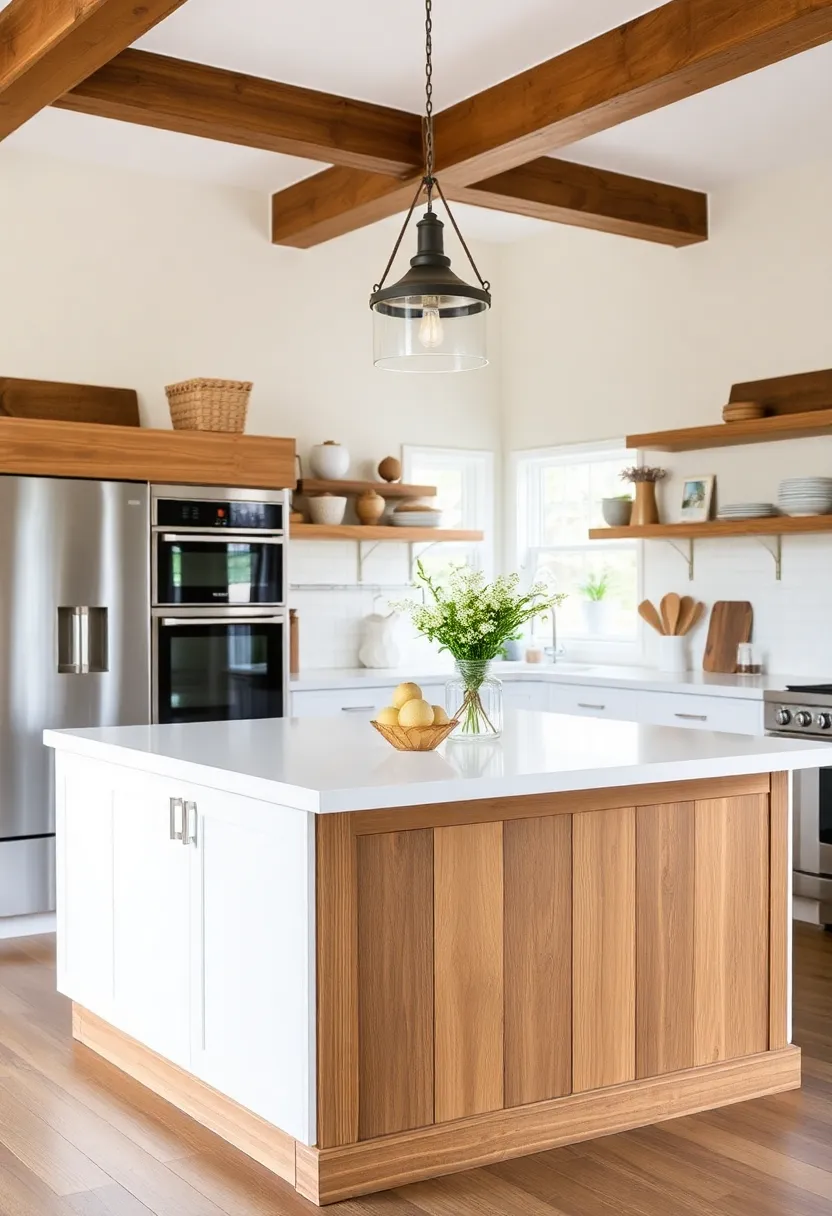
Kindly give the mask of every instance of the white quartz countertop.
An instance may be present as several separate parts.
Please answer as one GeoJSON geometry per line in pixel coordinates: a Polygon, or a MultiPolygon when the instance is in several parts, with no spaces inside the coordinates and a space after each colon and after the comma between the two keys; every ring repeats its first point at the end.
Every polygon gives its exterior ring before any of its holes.
{"type": "Polygon", "coordinates": [[[518,710],[508,712],[503,738],[485,744],[450,740],[433,753],[400,753],[391,748],[368,722],[349,717],[267,720],[45,731],[44,742],[59,750],[316,813],[341,812],[685,780],[809,768],[832,764],[832,744],[691,730],[518,710]]]}
{"type": "MultiPolygon", "coordinates": [[[[556,663],[496,662],[492,671],[501,680],[515,682],[548,682],[561,684],[612,687],[648,691],[680,692],[761,701],[766,690],[783,690],[789,684],[821,683],[824,677],[799,677],[775,674],[748,676],[702,672],[668,673],[646,667],[585,664],[564,661],[556,663]]],[[[409,668],[385,669],[350,668],[310,670],[291,679],[290,689],[297,692],[382,687],[409,680],[427,684],[444,682],[453,670],[452,665],[413,664],[409,668]]]]}

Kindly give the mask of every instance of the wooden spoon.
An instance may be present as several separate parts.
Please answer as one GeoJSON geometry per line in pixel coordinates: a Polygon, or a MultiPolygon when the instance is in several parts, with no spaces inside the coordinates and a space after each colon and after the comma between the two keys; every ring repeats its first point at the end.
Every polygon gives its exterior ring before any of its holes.
{"type": "Polygon", "coordinates": [[[664,633],[663,624],[658,612],[652,602],[645,600],[639,605],[638,610],[640,616],[655,630],[660,634],[664,633]]]}
{"type": "Polygon", "coordinates": [[[703,602],[698,602],[695,606],[692,614],[684,629],[679,631],[685,634],[691,632],[699,623],[705,613],[706,607],[703,602]]]}
{"type": "Polygon", "coordinates": [[[678,635],[683,635],[687,633],[690,627],[698,603],[690,596],[683,596],[681,600],[681,605],[679,617],[676,630],[678,635]]]}
{"type": "Polygon", "coordinates": [[[675,593],[668,593],[662,598],[660,606],[661,610],[661,617],[664,627],[664,633],[667,635],[676,635],[681,606],[681,599],[679,595],[675,593]]]}

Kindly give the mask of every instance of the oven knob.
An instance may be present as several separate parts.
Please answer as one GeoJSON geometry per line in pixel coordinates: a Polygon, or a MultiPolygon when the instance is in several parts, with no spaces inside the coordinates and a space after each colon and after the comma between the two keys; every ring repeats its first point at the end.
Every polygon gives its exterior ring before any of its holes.
{"type": "Polygon", "coordinates": [[[786,707],[782,707],[776,711],[776,721],[778,725],[785,726],[791,722],[791,713],[786,707]]]}
{"type": "Polygon", "coordinates": [[[811,713],[805,710],[800,710],[795,715],[795,722],[799,727],[806,728],[812,725],[812,717],[811,713]]]}
{"type": "Polygon", "coordinates": [[[832,729],[832,714],[826,712],[822,712],[817,714],[815,721],[816,725],[819,729],[826,730],[832,729]]]}

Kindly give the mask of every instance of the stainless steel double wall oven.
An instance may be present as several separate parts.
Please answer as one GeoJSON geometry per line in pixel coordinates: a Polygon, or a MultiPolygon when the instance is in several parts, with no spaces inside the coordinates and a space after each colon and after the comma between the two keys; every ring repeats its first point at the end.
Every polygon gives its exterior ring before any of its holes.
{"type": "Polygon", "coordinates": [[[286,493],[275,491],[156,486],[151,488],[151,685],[153,722],[170,723],[284,716],[288,702],[288,625],[285,547],[288,513],[286,493]]]}

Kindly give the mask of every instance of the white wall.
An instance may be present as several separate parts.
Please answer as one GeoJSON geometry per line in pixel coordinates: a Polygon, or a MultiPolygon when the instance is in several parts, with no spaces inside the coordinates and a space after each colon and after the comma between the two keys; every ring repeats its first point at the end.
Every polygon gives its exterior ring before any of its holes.
{"type": "MultiPolygon", "coordinates": [[[[623,436],[628,433],[718,422],[732,383],[832,366],[832,242],[828,223],[832,201],[832,160],[716,194],[711,200],[711,237],[707,243],[681,251],[560,226],[506,250],[503,265],[503,366],[504,447],[508,450],[623,436]]],[[[645,595],[655,599],[668,590],[693,593],[711,604],[715,599],[750,599],[755,609],[755,637],[766,653],[770,671],[832,676],[832,632],[828,625],[832,592],[832,538],[785,538],[782,583],[775,583],[772,559],[755,540],[710,541],[697,546],[695,582],[689,585],[683,561],[664,542],[644,544],[645,595]]],[[[775,500],[779,479],[794,474],[832,474],[832,438],[683,454],[647,454],[651,463],[662,463],[672,474],[662,489],[665,520],[677,519],[681,480],[689,473],[716,473],[720,501],[775,500]]],[[[507,532],[514,526],[510,502],[506,514],[507,532]]],[[[653,638],[644,639],[649,658],[653,638]]]]}
{"type": "MultiPolygon", "coordinates": [[[[494,365],[472,375],[429,377],[403,376],[378,371],[372,367],[372,328],[367,295],[383,269],[398,228],[392,221],[308,251],[274,247],[268,242],[268,200],[264,195],[3,150],[0,154],[0,371],[3,375],[129,386],[139,390],[143,425],[170,426],[164,384],[198,375],[253,380],[248,431],[296,437],[302,457],[311,444],[330,438],[344,442],[353,454],[352,476],[368,476],[384,455],[399,454],[402,443],[497,449],[500,431],[499,374],[494,365]]],[[[355,622],[367,610],[367,597],[355,593],[333,598],[304,595],[303,666],[354,663],[355,622]]],[[[333,568],[354,578],[352,546],[293,545],[304,580],[333,580],[333,568]]],[[[379,582],[404,581],[407,571],[403,545],[379,553],[368,576],[379,582]]],[[[475,250],[493,280],[499,276],[497,247],[475,250]]],[[[498,356],[499,326],[491,317],[491,356],[498,356]]]]}

